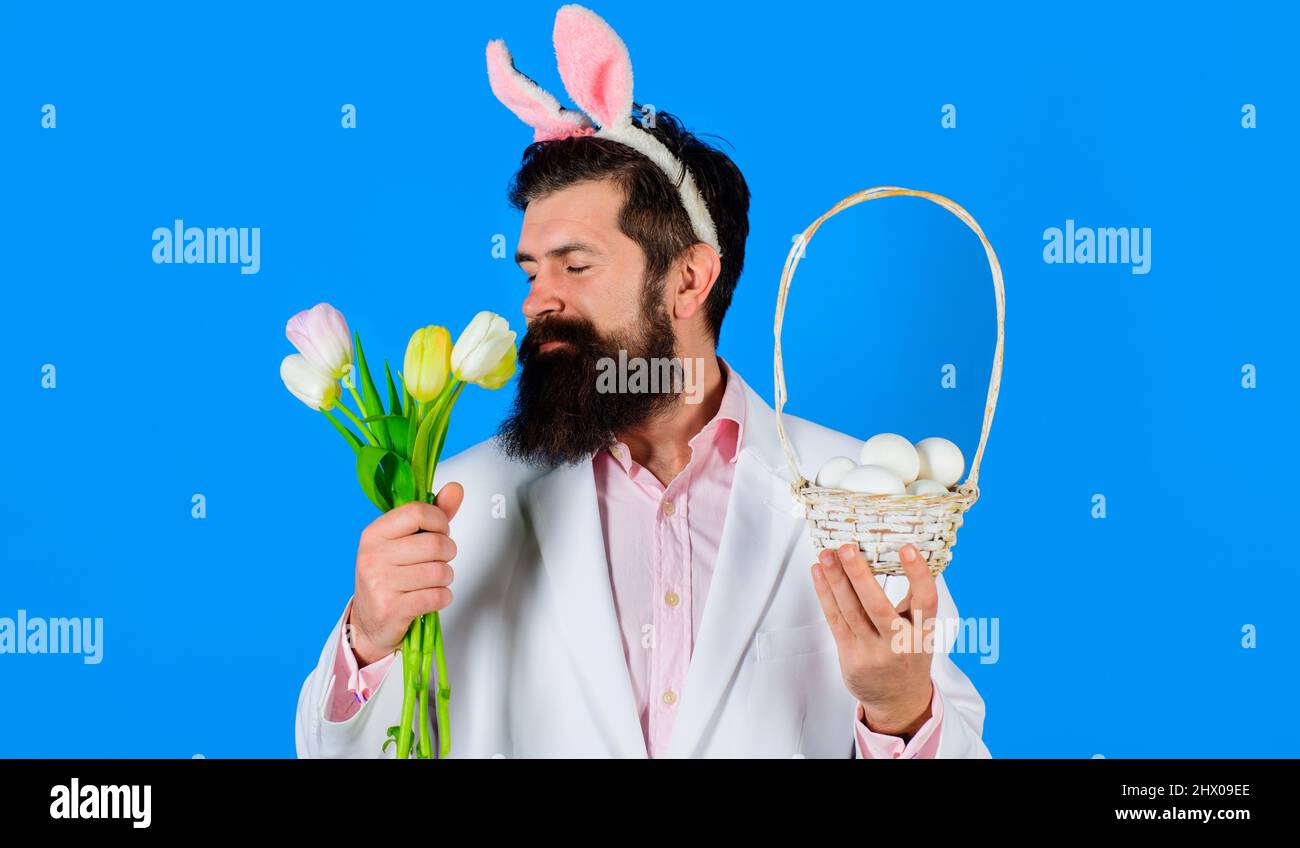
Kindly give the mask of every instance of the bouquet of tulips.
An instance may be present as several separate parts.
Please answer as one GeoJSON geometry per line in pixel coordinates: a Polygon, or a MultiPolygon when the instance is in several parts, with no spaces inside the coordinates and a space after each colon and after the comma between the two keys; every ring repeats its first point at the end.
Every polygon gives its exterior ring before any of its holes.
{"type": "MultiPolygon", "coordinates": [[[[299,352],[283,359],[280,374],[287,388],[301,401],[320,412],[344,438],[355,455],[357,477],[363,491],[379,510],[386,511],[412,501],[435,502],[434,476],[447,434],[452,408],[466,383],[494,390],[504,385],[516,371],[515,335],[504,318],[491,312],[478,312],[453,345],[447,328],[433,325],[416,330],[407,346],[399,388],[385,360],[387,409],[367,365],[359,334],[351,334],[343,314],[324,302],[291,317],[285,333],[299,352]],[[359,411],[355,414],[342,399],[340,383],[349,389],[359,411]],[[347,417],[355,431],[331,413],[335,408],[347,417]]],[[[437,672],[436,712],[441,759],[450,753],[449,703],[450,695],[439,614],[435,611],[413,619],[401,647],[404,691],[400,723],[390,728],[383,750],[395,743],[399,760],[411,757],[413,713],[418,702],[419,735],[414,748],[416,758],[432,758],[429,730],[429,676],[436,656],[437,672]]]]}

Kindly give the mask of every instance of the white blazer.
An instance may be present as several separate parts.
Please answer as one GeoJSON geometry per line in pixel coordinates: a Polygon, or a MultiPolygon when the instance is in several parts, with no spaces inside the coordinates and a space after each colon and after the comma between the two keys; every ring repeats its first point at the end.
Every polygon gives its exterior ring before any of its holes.
{"type": "MultiPolygon", "coordinates": [[[[453,604],[441,613],[451,690],[452,757],[647,757],[615,614],[591,462],[547,471],[504,459],[488,439],[439,464],[438,479],[463,483],[466,498],[451,528],[458,550],[453,604]]],[[[856,701],[843,684],[833,637],[823,617],[809,571],[816,558],[802,513],[793,509],[787,466],[776,435],[774,411],[742,380],[748,406],[714,575],[684,684],[667,757],[846,757],[853,756],[856,701]]],[[[339,723],[324,718],[343,616],[339,617],[301,691],[296,713],[296,747],[299,757],[393,757],[395,745],[381,755],[387,727],[398,723],[403,692],[400,658],[358,713],[339,723]]],[[[937,754],[942,757],[989,757],[982,739],[984,700],[948,655],[957,634],[949,627],[947,644],[937,645],[931,675],[945,710],[937,754]]],[[[785,416],[786,432],[806,474],[834,455],[857,456],[860,440],[796,417],[785,416]]],[[[956,620],[957,609],[940,574],[938,617],[956,620]]],[[[906,592],[905,576],[876,577],[896,604],[906,592]]]]}

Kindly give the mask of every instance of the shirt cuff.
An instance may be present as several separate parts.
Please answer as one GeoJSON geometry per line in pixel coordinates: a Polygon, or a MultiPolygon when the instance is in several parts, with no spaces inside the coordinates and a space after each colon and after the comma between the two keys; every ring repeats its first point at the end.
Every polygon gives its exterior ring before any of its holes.
{"type": "Polygon", "coordinates": [[[938,747],[943,716],[943,704],[937,686],[933,686],[930,716],[913,737],[905,744],[900,737],[880,733],[870,730],[865,721],[865,712],[860,702],[855,705],[855,738],[859,757],[865,759],[904,759],[917,758],[924,759],[935,758],[938,747]]]}
{"type": "Polygon", "coordinates": [[[396,655],[395,651],[364,667],[360,667],[352,648],[348,643],[346,630],[352,602],[350,601],[344,613],[335,652],[334,683],[325,714],[326,720],[336,722],[345,721],[356,713],[378,687],[396,655]]]}

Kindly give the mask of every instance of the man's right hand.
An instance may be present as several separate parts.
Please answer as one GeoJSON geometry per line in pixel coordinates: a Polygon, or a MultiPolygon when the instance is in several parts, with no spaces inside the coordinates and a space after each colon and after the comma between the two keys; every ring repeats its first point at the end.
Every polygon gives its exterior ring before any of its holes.
{"type": "Polygon", "coordinates": [[[452,601],[450,586],[454,575],[449,563],[456,554],[456,546],[450,536],[449,524],[463,502],[464,492],[460,484],[452,482],[443,487],[433,505],[417,502],[407,503],[378,517],[362,532],[356,560],[355,592],[347,625],[351,628],[353,651],[360,665],[369,665],[399,648],[412,620],[426,613],[446,608],[452,601]]]}

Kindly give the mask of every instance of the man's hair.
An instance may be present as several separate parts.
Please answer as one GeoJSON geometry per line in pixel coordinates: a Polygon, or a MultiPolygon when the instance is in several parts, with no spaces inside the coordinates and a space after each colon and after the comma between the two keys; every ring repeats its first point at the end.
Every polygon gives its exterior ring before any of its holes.
{"type": "MultiPolygon", "coordinates": [[[[698,242],[676,188],[666,174],[648,158],[622,143],[590,136],[581,136],[532,143],[525,149],[520,167],[509,185],[509,203],[522,212],[530,202],[582,181],[611,180],[623,190],[624,201],[619,218],[620,230],[641,247],[646,257],[646,281],[659,281],[688,247],[698,242]]],[[[684,129],[679,119],[667,112],[654,113],[653,125],[643,117],[641,105],[633,103],[633,119],[643,131],[650,131],[690,170],[713,219],[722,255],[720,273],[705,304],[706,322],[715,344],[743,267],[747,234],[750,193],[741,171],[727,155],[684,129]]]]}

